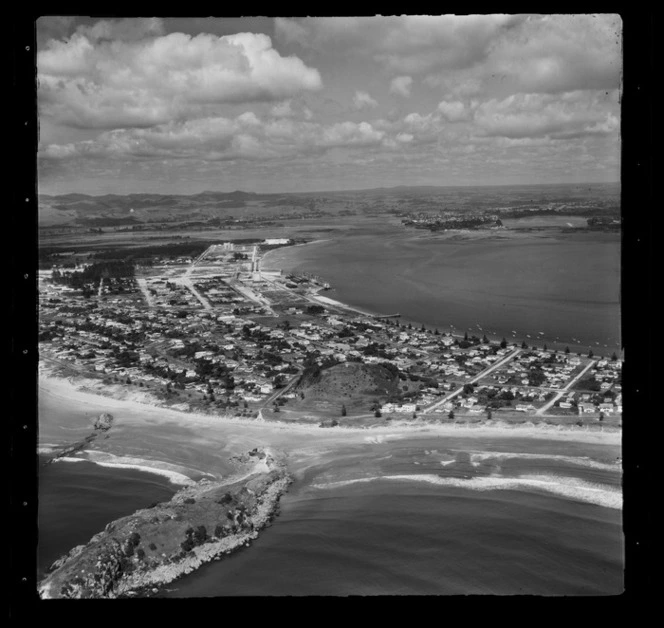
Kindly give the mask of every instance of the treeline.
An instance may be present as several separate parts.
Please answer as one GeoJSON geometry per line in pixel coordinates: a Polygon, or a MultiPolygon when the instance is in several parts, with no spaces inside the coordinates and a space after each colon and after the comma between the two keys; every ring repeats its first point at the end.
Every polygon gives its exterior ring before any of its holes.
{"type": "Polygon", "coordinates": [[[149,260],[156,257],[174,258],[181,257],[196,257],[217,241],[201,241],[191,242],[182,242],[116,249],[108,249],[95,253],[95,259],[112,260],[122,259],[126,260],[139,261],[149,260]]]}
{"type": "Polygon", "coordinates": [[[516,209],[500,212],[500,215],[505,218],[518,218],[536,216],[552,215],[569,216],[583,216],[598,217],[610,215],[612,220],[620,215],[620,206],[606,207],[600,207],[592,208],[568,206],[569,207],[557,208],[516,209]]]}
{"type": "Polygon", "coordinates": [[[51,278],[54,283],[65,285],[77,289],[82,289],[85,285],[98,283],[101,279],[112,278],[133,278],[135,273],[134,267],[133,263],[125,261],[107,261],[109,262],[94,263],[81,270],[68,273],[64,273],[56,269],[53,270],[51,278]]]}

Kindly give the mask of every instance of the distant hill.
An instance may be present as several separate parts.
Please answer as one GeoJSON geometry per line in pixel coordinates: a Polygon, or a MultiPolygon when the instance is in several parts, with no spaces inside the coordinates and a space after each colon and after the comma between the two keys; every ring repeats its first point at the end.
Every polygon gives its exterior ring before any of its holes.
{"type": "Polygon", "coordinates": [[[466,211],[490,211],[495,208],[536,206],[548,203],[564,204],[568,203],[596,205],[617,210],[620,205],[620,184],[575,184],[571,185],[490,186],[481,187],[397,186],[362,190],[301,193],[257,193],[238,190],[231,192],[205,191],[191,195],[140,193],[124,195],[110,194],[96,196],[74,193],[55,196],[43,194],[39,195],[39,223],[41,227],[56,226],[121,226],[169,223],[217,224],[247,220],[276,220],[350,214],[382,214],[386,212],[436,211],[451,209],[466,211]]]}

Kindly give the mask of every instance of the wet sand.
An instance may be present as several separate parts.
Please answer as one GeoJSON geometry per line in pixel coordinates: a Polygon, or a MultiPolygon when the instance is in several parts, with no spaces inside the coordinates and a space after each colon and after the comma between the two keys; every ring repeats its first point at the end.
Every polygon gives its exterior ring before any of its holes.
{"type": "Polygon", "coordinates": [[[511,439],[573,443],[590,447],[605,446],[614,451],[620,451],[621,431],[538,425],[460,425],[446,424],[412,425],[400,424],[368,428],[340,427],[325,429],[310,425],[221,417],[185,412],[141,402],[134,396],[124,399],[117,399],[82,390],[72,381],[41,374],[39,381],[40,396],[47,397],[50,410],[60,408],[60,427],[68,427],[64,422],[71,416],[71,427],[79,437],[84,425],[80,415],[66,413],[66,408],[79,408],[81,413],[97,414],[110,411],[114,417],[113,428],[79,456],[95,462],[169,473],[174,477],[178,474],[197,480],[207,474],[221,478],[231,471],[227,458],[257,447],[270,446],[285,452],[294,469],[301,472],[312,464],[317,464],[322,456],[332,459],[344,449],[361,450],[397,441],[404,446],[410,441],[473,439],[505,441],[511,439]]]}

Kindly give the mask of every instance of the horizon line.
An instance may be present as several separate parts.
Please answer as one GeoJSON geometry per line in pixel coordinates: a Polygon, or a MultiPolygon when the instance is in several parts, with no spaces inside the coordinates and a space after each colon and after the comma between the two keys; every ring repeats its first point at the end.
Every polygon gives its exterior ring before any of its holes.
{"type": "Polygon", "coordinates": [[[109,192],[97,194],[92,194],[72,191],[55,194],[38,192],[38,196],[64,196],[72,194],[79,194],[83,196],[98,197],[113,195],[118,196],[126,196],[147,194],[161,196],[195,196],[200,194],[211,193],[227,194],[240,193],[262,196],[273,195],[323,194],[353,192],[366,192],[382,190],[393,190],[413,188],[486,188],[564,186],[609,185],[620,185],[622,181],[587,181],[585,182],[558,182],[528,183],[484,184],[467,184],[439,185],[431,184],[411,185],[403,184],[392,186],[382,186],[367,188],[352,188],[333,190],[294,191],[286,192],[279,191],[271,192],[256,192],[239,189],[228,191],[207,189],[196,192],[188,193],[138,192],[121,193],[109,192]]]}

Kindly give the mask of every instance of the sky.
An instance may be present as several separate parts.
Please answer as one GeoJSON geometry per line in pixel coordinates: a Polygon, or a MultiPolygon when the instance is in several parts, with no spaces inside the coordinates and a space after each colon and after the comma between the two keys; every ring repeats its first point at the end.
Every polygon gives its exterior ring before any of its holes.
{"type": "Polygon", "coordinates": [[[548,183],[618,182],[620,178],[620,107],[622,72],[622,22],[618,15],[500,15],[274,18],[137,18],[41,17],[37,22],[37,66],[39,122],[38,183],[40,193],[140,193],[193,194],[204,190],[266,192],[306,192],[414,185],[491,185],[548,183]]]}

